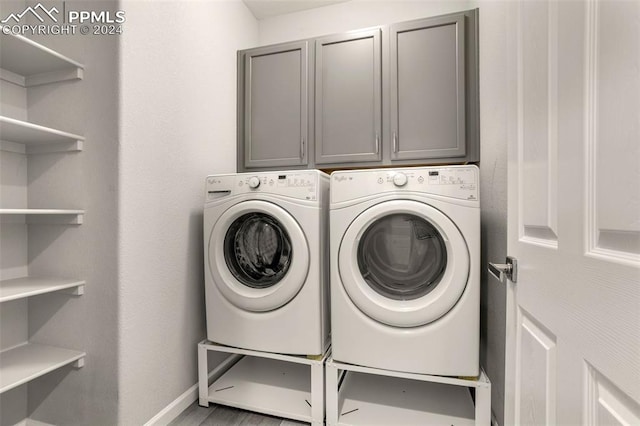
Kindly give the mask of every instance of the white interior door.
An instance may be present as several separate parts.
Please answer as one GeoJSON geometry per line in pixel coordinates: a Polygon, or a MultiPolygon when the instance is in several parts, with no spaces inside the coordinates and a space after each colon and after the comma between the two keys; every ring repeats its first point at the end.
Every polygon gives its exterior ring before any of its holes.
{"type": "Polygon", "coordinates": [[[509,4],[510,101],[509,134],[509,165],[508,252],[519,261],[517,283],[508,282],[505,424],[512,425],[640,425],[640,25],[640,1],[522,1],[509,4]]]}

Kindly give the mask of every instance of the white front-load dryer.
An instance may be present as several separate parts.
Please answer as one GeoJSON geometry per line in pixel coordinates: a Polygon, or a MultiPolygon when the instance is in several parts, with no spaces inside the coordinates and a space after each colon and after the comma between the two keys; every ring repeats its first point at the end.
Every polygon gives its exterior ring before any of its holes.
{"type": "Polygon", "coordinates": [[[330,228],[332,358],[337,361],[382,369],[423,374],[455,376],[477,376],[479,372],[480,239],[479,174],[477,166],[449,166],[333,172],[331,176],[330,228]]]}
{"type": "Polygon", "coordinates": [[[206,304],[207,338],[216,343],[252,350],[299,355],[319,355],[324,353],[329,343],[328,268],[325,263],[329,248],[326,239],[328,216],[329,177],[320,171],[298,171],[250,173],[207,176],[206,181],[206,202],[204,208],[205,291],[206,304]]]}

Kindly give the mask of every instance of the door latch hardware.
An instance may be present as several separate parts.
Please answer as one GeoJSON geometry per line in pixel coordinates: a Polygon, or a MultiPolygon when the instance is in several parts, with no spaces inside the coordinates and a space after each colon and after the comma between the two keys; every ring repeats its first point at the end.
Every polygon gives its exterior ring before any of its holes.
{"type": "Polygon", "coordinates": [[[517,259],[511,256],[506,256],[506,264],[496,264],[489,262],[488,271],[497,279],[501,282],[505,282],[507,278],[514,283],[517,283],[517,259]]]}

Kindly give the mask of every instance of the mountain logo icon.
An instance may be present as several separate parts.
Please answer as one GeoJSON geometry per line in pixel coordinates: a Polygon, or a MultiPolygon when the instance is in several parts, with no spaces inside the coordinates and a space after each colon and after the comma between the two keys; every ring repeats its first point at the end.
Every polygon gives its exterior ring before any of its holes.
{"type": "Polygon", "coordinates": [[[53,13],[58,14],[59,10],[55,7],[48,9],[40,3],[33,7],[29,6],[26,9],[20,13],[12,13],[0,22],[5,24],[12,20],[19,24],[20,21],[25,15],[30,14],[32,15],[42,23],[46,22],[42,16],[48,17],[54,22],[58,22],[56,17],[53,13]]]}

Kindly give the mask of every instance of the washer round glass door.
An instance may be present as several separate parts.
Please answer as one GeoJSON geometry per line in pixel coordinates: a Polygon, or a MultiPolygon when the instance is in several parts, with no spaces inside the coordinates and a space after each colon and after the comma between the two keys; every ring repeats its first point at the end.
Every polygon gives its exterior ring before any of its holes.
{"type": "Polygon", "coordinates": [[[279,308],[291,300],[303,286],[307,276],[309,265],[309,253],[306,239],[302,230],[292,216],[279,206],[268,202],[253,200],[234,205],[224,212],[214,225],[209,240],[209,267],[216,285],[227,300],[241,309],[260,312],[279,308]]]}
{"type": "Polygon", "coordinates": [[[342,240],[338,256],[340,274],[343,285],[353,303],[364,313],[379,322],[396,327],[414,327],[430,323],[445,315],[457,302],[464,292],[469,274],[469,252],[463,237],[455,224],[445,215],[434,207],[416,201],[394,200],[378,204],[364,211],[350,224],[342,240]]]}

